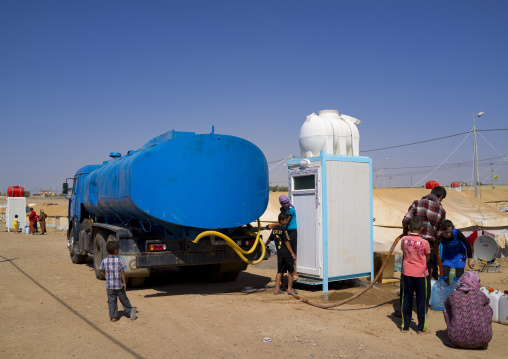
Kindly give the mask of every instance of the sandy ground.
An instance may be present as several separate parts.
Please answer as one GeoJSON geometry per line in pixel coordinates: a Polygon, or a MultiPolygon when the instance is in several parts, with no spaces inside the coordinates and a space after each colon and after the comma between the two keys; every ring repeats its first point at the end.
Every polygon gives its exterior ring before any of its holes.
{"type": "MultiPolygon", "coordinates": [[[[109,321],[104,281],[96,281],[91,264],[73,265],[70,260],[64,235],[53,232],[45,236],[31,236],[4,232],[0,223],[0,311],[0,358],[86,358],[307,358],[434,358],[438,357],[461,358],[507,357],[508,326],[493,323],[494,338],[486,351],[452,349],[444,346],[442,340],[447,337],[442,313],[429,310],[429,331],[423,335],[416,335],[414,322],[410,334],[400,334],[400,318],[390,317],[397,299],[398,283],[377,285],[357,300],[338,308],[327,310],[311,307],[287,295],[273,295],[274,259],[265,261],[259,266],[250,266],[235,282],[211,283],[187,280],[175,269],[153,274],[143,288],[127,290],[131,303],[138,308],[138,318],[135,322],[123,316],[116,324],[109,321]],[[268,336],[272,342],[262,342],[268,336]]],[[[324,303],[349,297],[362,288],[344,284],[332,284],[327,302],[319,288],[298,285],[301,297],[324,303]]],[[[502,273],[481,273],[482,284],[508,290],[508,260],[503,259],[502,273]]]]}

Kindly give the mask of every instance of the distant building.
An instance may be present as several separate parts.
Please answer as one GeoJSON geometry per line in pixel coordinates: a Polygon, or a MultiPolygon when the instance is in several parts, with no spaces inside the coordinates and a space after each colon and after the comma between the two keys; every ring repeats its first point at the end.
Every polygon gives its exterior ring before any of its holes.
{"type": "Polygon", "coordinates": [[[51,190],[42,190],[37,193],[35,193],[31,196],[34,196],[43,198],[48,197],[52,197],[56,196],[56,192],[52,192],[51,190]]]}

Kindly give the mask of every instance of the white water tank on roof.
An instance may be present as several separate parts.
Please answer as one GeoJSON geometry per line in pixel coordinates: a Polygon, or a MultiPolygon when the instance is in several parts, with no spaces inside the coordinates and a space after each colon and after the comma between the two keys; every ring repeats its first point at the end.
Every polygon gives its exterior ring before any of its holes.
{"type": "Polygon", "coordinates": [[[324,110],[318,112],[318,116],[314,113],[308,116],[301,128],[299,141],[302,158],[319,156],[321,150],[328,154],[355,156],[359,156],[359,132],[356,125],[362,122],[350,116],[344,115],[340,115],[337,110],[324,110]]]}

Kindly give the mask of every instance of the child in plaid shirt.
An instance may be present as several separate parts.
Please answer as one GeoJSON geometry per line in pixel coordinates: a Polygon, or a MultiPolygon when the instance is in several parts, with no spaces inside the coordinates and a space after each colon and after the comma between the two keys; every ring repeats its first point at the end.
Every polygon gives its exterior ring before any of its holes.
{"type": "Polygon", "coordinates": [[[102,260],[100,267],[101,274],[106,277],[106,285],[109,309],[109,314],[111,322],[116,322],[118,319],[117,297],[119,299],[124,309],[130,316],[131,321],[136,319],[136,308],[131,306],[130,302],[125,292],[126,286],[125,271],[126,267],[123,261],[118,257],[119,251],[119,243],[115,241],[111,241],[106,244],[106,249],[109,255],[109,256],[102,260]]]}

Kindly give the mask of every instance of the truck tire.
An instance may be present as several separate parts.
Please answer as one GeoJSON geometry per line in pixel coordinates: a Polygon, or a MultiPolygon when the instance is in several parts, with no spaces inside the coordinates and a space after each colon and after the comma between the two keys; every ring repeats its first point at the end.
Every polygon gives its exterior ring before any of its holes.
{"type": "Polygon", "coordinates": [[[94,240],[94,249],[93,258],[94,268],[95,274],[97,279],[102,280],[106,278],[100,274],[100,265],[103,259],[107,256],[106,249],[106,239],[107,233],[100,231],[102,232],[97,233],[94,240]]]}
{"type": "Polygon", "coordinates": [[[74,248],[74,240],[73,242],[74,234],[74,228],[71,228],[69,235],[69,240],[73,240],[72,241],[73,244],[70,252],[70,256],[72,263],[76,264],[80,264],[85,263],[86,259],[87,259],[87,255],[80,255],[75,253],[74,248]]]}

